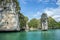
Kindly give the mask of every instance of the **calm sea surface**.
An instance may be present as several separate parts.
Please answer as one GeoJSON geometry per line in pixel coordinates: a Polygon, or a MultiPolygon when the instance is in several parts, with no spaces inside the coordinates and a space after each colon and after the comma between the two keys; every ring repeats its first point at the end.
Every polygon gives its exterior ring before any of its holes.
{"type": "Polygon", "coordinates": [[[50,30],[46,31],[36,30],[38,31],[34,31],[22,32],[18,32],[14,33],[16,32],[12,33],[0,33],[0,40],[60,40],[60,30],[50,30]]]}

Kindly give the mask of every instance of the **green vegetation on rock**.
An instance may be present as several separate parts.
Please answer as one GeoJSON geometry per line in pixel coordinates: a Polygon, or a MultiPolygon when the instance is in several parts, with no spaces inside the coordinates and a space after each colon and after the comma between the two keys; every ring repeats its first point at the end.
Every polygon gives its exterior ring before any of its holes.
{"type": "Polygon", "coordinates": [[[30,21],[28,24],[30,28],[33,27],[33,28],[37,28],[40,23],[38,22],[40,21],[34,18],[31,20],[30,21]]]}
{"type": "Polygon", "coordinates": [[[28,17],[25,16],[21,13],[19,13],[19,17],[20,23],[20,28],[26,27],[26,24],[28,20],[28,17]]]}

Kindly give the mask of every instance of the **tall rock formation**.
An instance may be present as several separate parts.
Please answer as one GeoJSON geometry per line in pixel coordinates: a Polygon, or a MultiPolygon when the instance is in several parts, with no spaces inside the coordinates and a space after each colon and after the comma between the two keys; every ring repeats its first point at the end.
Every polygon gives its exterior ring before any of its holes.
{"type": "Polygon", "coordinates": [[[41,29],[44,30],[48,30],[48,19],[47,21],[48,18],[46,13],[43,13],[41,16],[41,29]]]}
{"type": "Polygon", "coordinates": [[[16,31],[20,30],[19,23],[19,19],[18,16],[19,18],[18,14],[19,10],[17,6],[17,2],[18,4],[17,0],[0,0],[0,30],[5,31],[11,31],[16,30],[16,31]]]}

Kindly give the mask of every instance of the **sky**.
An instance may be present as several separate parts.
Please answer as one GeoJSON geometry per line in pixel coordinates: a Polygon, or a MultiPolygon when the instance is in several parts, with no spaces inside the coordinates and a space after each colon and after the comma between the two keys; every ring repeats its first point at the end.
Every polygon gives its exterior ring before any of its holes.
{"type": "Polygon", "coordinates": [[[46,13],[48,16],[49,17],[50,16],[56,20],[57,22],[60,21],[60,0],[18,0],[19,4],[21,8],[20,12],[29,18],[30,21],[32,18],[37,18],[37,19],[41,18],[42,13],[46,13]]]}

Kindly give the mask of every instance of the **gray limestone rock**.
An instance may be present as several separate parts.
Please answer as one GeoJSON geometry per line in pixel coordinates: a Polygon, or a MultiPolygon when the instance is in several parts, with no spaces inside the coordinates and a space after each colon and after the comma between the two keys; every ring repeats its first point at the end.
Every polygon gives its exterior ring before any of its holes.
{"type": "Polygon", "coordinates": [[[7,3],[4,1],[3,0],[0,6],[0,30],[4,30],[5,32],[5,30],[9,31],[13,31],[14,30],[19,31],[20,30],[19,23],[18,13],[17,12],[19,11],[16,11],[16,5],[13,1],[12,3],[12,0],[11,1],[10,3],[7,3]],[[5,2],[5,6],[4,4],[5,2]]]}
{"type": "Polygon", "coordinates": [[[48,18],[46,13],[43,13],[41,16],[41,29],[44,30],[48,30],[48,23],[47,18],[48,18]]]}

